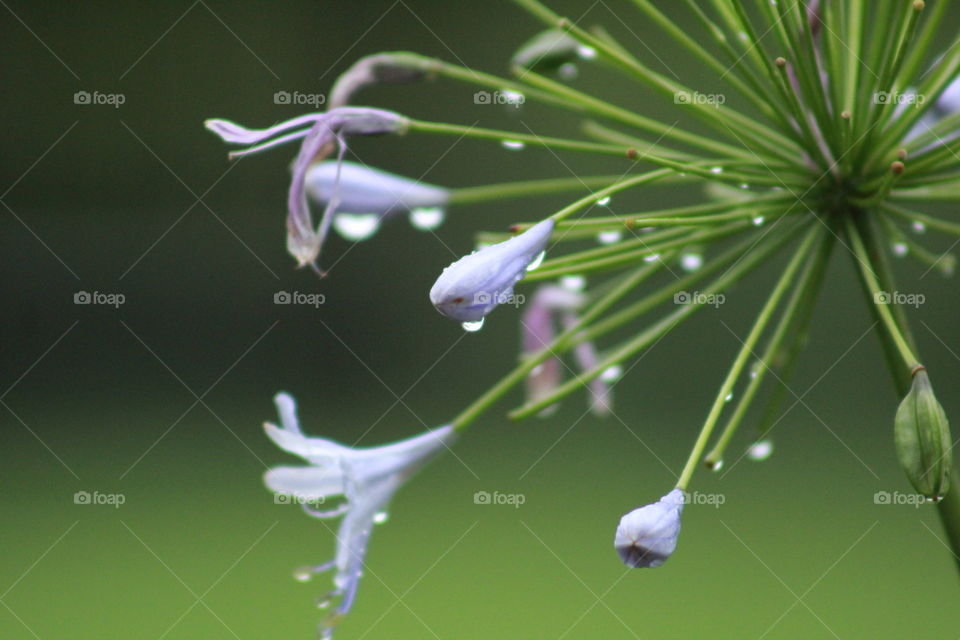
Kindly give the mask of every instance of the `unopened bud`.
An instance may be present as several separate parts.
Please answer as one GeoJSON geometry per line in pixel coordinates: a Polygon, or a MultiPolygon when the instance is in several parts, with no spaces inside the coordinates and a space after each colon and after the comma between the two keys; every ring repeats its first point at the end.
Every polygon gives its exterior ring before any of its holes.
{"type": "Polygon", "coordinates": [[[942,407],[936,399],[926,371],[923,367],[918,366],[914,371],[912,387],[899,406],[895,421],[895,442],[898,458],[914,488],[921,494],[936,501],[945,494],[949,487],[949,478],[952,461],[952,442],[947,418],[942,407]]]}

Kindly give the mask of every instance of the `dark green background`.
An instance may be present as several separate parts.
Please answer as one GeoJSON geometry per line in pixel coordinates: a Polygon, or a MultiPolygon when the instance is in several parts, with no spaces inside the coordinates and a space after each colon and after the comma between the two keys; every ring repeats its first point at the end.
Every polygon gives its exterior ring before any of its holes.
{"type": "MultiPolygon", "coordinates": [[[[266,466],[292,462],[264,438],[259,424],[275,415],[270,397],[283,388],[298,397],[306,430],[352,443],[379,444],[444,423],[513,364],[518,340],[515,310],[499,309],[480,333],[468,336],[430,308],[426,293],[441,268],[471,247],[473,232],[549,215],[564,198],[456,207],[436,238],[397,222],[361,245],[331,240],[327,261],[337,263],[327,281],[296,269],[284,249],[283,222],[289,148],[243,160],[227,173],[226,147],[201,126],[211,116],[259,127],[299,113],[298,107],[273,104],[274,91],[324,92],[353,59],[378,50],[410,49],[503,74],[512,50],[540,26],[508,3],[409,2],[12,2],[0,11],[3,153],[0,159],[2,281],[2,559],[0,574],[0,638],[309,638],[320,615],[311,602],[329,586],[326,577],[306,586],[291,580],[291,568],[332,555],[334,534],[291,507],[275,505],[259,479],[266,466]],[[271,303],[277,290],[325,293],[324,307],[280,307],[271,303]],[[72,304],[79,290],[124,293],[121,309],[72,304]],[[73,104],[78,90],[125,94],[121,108],[73,104]],[[124,494],[123,507],[74,505],[79,490],[124,494]]],[[[649,351],[616,388],[616,419],[583,416],[584,399],[575,395],[553,418],[512,425],[499,407],[397,497],[389,524],[376,530],[360,595],[338,638],[853,638],[956,637],[958,583],[932,508],[874,505],[875,491],[910,491],[895,462],[890,433],[897,401],[885,370],[847,255],[836,255],[794,389],[803,399],[775,429],[776,453],[767,463],[742,462],[727,474],[698,474],[693,488],[727,497],[722,508],[689,507],[676,557],[658,571],[625,571],[610,545],[620,515],[669,491],[738,343],[721,321],[742,336],[777,273],[773,267],[742,283],[719,311],[706,311],[649,351]],[[525,494],[522,508],[474,505],[478,490],[525,494]]],[[[529,149],[517,154],[477,141],[410,136],[358,141],[353,148],[366,163],[448,186],[622,171],[622,161],[529,149]]],[[[469,85],[441,83],[369,90],[362,100],[424,118],[573,136],[576,120],[530,104],[519,110],[475,105],[469,85]]],[[[898,265],[903,291],[925,294],[928,302],[910,314],[941,401],[952,416],[960,412],[960,342],[955,285],[906,261],[898,265]]],[[[564,3],[559,9],[585,24],[604,23],[648,64],[706,92],[721,86],[649,25],[628,3],[564,3]]],[[[606,71],[589,70],[575,85],[670,123],[685,116],[672,104],[606,71]]],[[[614,211],[625,212],[691,200],[696,194],[658,187],[615,199],[614,211]]],[[[747,428],[731,449],[736,458],[750,439],[747,428]]]]}

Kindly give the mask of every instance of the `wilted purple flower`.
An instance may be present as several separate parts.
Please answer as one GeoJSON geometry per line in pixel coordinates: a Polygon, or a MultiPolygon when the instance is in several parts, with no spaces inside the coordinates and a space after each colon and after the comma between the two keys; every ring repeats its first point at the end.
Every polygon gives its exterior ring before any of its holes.
{"type": "Polygon", "coordinates": [[[254,145],[242,151],[231,153],[230,157],[237,157],[260,151],[298,139],[303,139],[299,153],[294,163],[288,195],[287,250],[297,259],[299,266],[310,265],[319,272],[317,261],[339,200],[339,193],[336,186],[319,225],[315,231],[305,192],[305,177],[310,165],[323,159],[337,148],[337,165],[342,164],[347,147],[346,138],[353,135],[371,135],[404,132],[409,120],[397,113],[373,108],[341,107],[322,113],[304,115],[263,130],[251,130],[225,120],[214,119],[206,121],[205,126],[228,143],[254,145]]]}
{"type": "Polygon", "coordinates": [[[265,484],[277,494],[292,497],[301,503],[308,514],[318,518],[344,516],[337,535],[337,550],[335,558],[330,562],[308,569],[304,579],[315,573],[335,569],[334,590],[325,601],[341,597],[333,622],[348,612],[356,595],[367,546],[374,524],[383,520],[386,508],[394,493],[416,471],[455,439],[456,432],[448,425],[393,444],[370,448],[352,448],[326,439],[308,437],[300,430],[294,398],[281,392],[275,398],[282,426],[265,423],[266,433],[277,446],[308,461],[310,466],[298,467],[281,466],[270,469],[264,476],[265,484]],[[342,495],[346,499],[339,507],[319,512],[308,505],[342,495]]]}
{"type": "Polygon", "coordinates": [[[498,305],[512,298],[514,285],[523,278],[531,264],[538,261],[545,249],[554,228],[554,220],[548,218],[519,235],[500,243],[485,247],[466,256],[446,267],[434,284],[430,292],[430,300],[441,314],[461,322],[479,322],[498,305]]]}
{"type": "Polygon", "coordinates": [[[664,496],[657,502],[638,508],[623,516],[617,529],[615,539],[615,547],[625,565],[634,568],[653,568],[661,566],[675,550],[680,529],[680,518],[684,502],[684,493],[680,488],[676,488],[664,496]]]}
{"type": "Polygon", "coordinates": [[[334,228],[347,238],[353,240],[363,239],[375,232],[381,219],[400,213],[411,213],[411,224],[421,229],[432,229],[439,225],[443,218],[443,207],[447,204],[450,194],[447,189],[351,162],[324,161],[310,167],[305,178],[306,193],[314,201],[326,206],[340,195],[335,211],[334,228]],[[337,223],[353,214],[369,215],[372,219],[367,233],[349,233],[337,223]]]}
{"type": "Polygon", "coordinates": [[[359,59],[345,72],[338,77],[331,90],[328,104],[331,109],[349,104],[356,93],[364,87],[375,84],[400,84],[422,80],[428,72],[427,62],[421,56],[400,52],[388,52],[375,54],[359,59]]]}
{"type": "MultiPolygon", "coordinates": [[[[586,296],[580,292],[556,285],[542,285],[534,294],[526,308],[521,320],[524,353],[528,355],[540,351],[551,343],[555,336],[555,317],[559,316],[564,329],[569,329],[578,323],[577,313],[586,302],[586,296]]],[[[527,377],[527,403],[534,403],[553,392],[560,382],[562,376],[560,359],[554,356],[549,358],[536,367],[527,377]]],[[[591,411],[598,415],[606,415],[611,411],[612,393],[603,375],[593,379],[589,384],[591,396],[591,411]]],[[[588,341],[577,345],[573,352],[578,368],[583,372],[595,367],[599,361],[593,344],[588,341]]]]}

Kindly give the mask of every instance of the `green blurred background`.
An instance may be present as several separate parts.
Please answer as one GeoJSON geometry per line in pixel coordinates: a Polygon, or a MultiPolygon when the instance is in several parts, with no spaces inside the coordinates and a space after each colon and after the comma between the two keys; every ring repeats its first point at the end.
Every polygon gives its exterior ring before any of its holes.
{"type": "MultiPolygon", "coordinates": [[[[266,441],[259,425],[275,415],[270,397],[280,389],[296,395],[307,431],[365,445],[384,443],[443,423],[511,366],[519,343],[515,310],[500,309],[478,334],[466,335],[431,309],[425,292],[444,265],[471,248],[473,233],[550,214],[565,198],[455,208],[436,238],[398,221],[360,245],[332,239],[327,260],[337,264],[327,281],[295,268],[284,248],[283,221],[289,147],[229,165],[225,146],[202,128],[203,119],[222,116],[256,127],[298,114],[302,107],[273,104],[275,91],[322,93],[356,57],[382,50],[410,49],[502,74],[514,48],[541,27],[509,3],[391,2],[16,2],[4,3],[0,35],[4,153],[0,159],[2,282],[3,549],[0,576],[0,638],[310,638],[321,615],[312,602],[329,587],[326,576],[304,586],[291,578],[292,568],[332,556],[333,532],[290,506],[276,506],[260,481],[266,466],[293,461],[266,441]],[[321,308],[273,305],[278,290],[324,293],[321,308]],[[121,308],[74,305],[77,291],[124,294],[121,308]],[[122,107],[74,104],[76,91],[124,94],[122,107]],[[76,491],[124,495],[123,506],[76,505],[76,491]]],[[[691,506],[685,511],[679,552],[658,571],[625,571],[610,544],[620,515],[669,491],[738,343],[722,323],[743,335],[777,271],[772,267],[741,284],[718,311],[707,310],[645,354],[616,387],[616,418],[596,420],[578,394],[551,418],[513,425],[503,417],[509,399],[395,498],[390,522],[376,531],[358,601],[337,638],[956,638],[960,587],[932,508],[873,504],[875,491],[909,492],[891,446],[895,396],[847,257],[836,255],[794,390],[804,398],[775,429],[776,454],[765,463],[745,461],[720,474],[698,473],[695,490],[725,495],[723,507],[691,506]],[[521,508],[473,503],[477,490],[525,495],[521,508]]],[[[510,150],[477,141],[412,136],[358,141],[353,148],[366,163],[452,187],[623,170],[617,159],[510,150]]],[[[566,135],[575,131],[576,119],[530,104],[518,109],[474,104],[471,86],[441,83],[368,90],[361,100],[422,118],[566,135]]],[[[954,285],[906,261],[898,265],[903,290],[924,294],[929,302],[911,313],[926,361],[949,415],[960,413],[960,328],[954,285]]],[[[584,24],[602,23],[648,64],[704,91],[721,86],[657,32],[627,3],[564,2],[554,6],[584,24]]],[[[585,70],[574,85],[670,123],[682,116],[675,106],[603,70],[585,70]]],[[[659,187],[616,199],[614,211],[625,212],[689,200],[698,194],[659,187]]],[[[751,438],[746,427],[731,451],[736,459],[751,438]]]]}

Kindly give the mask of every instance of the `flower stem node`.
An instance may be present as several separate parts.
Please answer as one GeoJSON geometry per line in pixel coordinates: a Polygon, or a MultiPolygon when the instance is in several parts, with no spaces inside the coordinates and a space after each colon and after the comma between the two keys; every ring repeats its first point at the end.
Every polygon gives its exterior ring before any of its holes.
{"type": "Polygon", "coordinates": [[[441,314],[460,322],[477,322],[485,318],[497,305],[512,298],[514,285],[522,279],[532,264],[538,262],[550,238],[555,224],[552,219],[546,219],[520,234],[503,242],[485,247],[462,258],[445,268],[432,287],[429,295],[432,303],[441,314]]]}
{"type": "Polygon", "coordinates": [[[684,503],[684,493],[680,488],[676,488],[654,503],[638,508],[623,516],[617,529],[615,539],[615,547],[622,561],[628,566],[634,568],[655,568],[661,566],[675,550],[680,530],[680,518],[684,503]]]}
{"type": "Polygon", "coordinates": [[[895,420],[895,442],[898,458],[910,481],[917,492],[934,501],[938,500],[948,491],[952,457],[952,440],[946,415],[935,396],[926,369],[919,365],[914,369],[912,387],[899,406],[895,420]]]}

